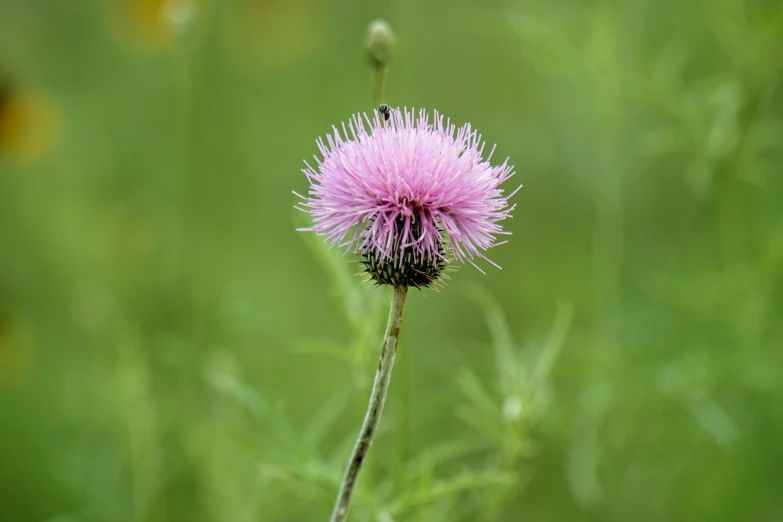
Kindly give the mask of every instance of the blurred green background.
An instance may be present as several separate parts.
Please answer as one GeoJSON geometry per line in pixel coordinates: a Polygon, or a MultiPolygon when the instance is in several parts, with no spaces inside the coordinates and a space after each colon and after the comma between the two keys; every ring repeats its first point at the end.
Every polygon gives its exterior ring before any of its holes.
{"type": "Polygon", "coordinates": [[[0,519],[4,522],[326,521],[365,408],[390,292],[361,284],[353,266],[312,236],[293,230],[307,222],[290,191],[307,192],[302,161],[317,152],[314,140],[356,112],[372,110],[371,77],[362,44],[367,23],[380,16],[390,21],[400,41],[387,83],[387,104],[437,109],[459,124],[469,121],[516,167],[519,191],[508,244],[489,253],[504,269],[461,267],[443,292],[411,292],[387,410],[360,483],[351,521],[783,521],[783,88],[783,4],[778,0],[457,0],[364,2],[304,0],[0,0],[0,519]]]}

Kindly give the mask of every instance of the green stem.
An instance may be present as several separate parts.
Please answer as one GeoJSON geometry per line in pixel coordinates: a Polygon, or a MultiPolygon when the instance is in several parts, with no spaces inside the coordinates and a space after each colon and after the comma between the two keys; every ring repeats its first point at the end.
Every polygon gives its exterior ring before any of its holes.
{"type": "Polygon", "coordinates": [[[372,390],[368,407],[360,433],[350,458],[346,472],[341,484],[330,522],[341,522],[346,519],[352,497],[363,462],[372,443],[379,424],[390,382],[391,374],[394,363],[399,335],[407,293],[407,287],[401,286],[394,286],[388,320],[385,332],[382,350],[376,375],[372,390]]]}
{"type": "Polygon", "coordinates": [[[385,86],[388,69],[388,66],[380,65],[373,68],[374,81],[374,85],[373,89],[376,107],[384,102],[385,86]]]}

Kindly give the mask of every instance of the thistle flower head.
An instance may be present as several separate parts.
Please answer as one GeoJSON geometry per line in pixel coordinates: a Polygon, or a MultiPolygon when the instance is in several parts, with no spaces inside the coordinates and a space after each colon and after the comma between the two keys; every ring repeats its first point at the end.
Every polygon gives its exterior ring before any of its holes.
{"type": "Polygon", "coordinates": [[[301,209],[314,218],[314,226],[300,230],[317,232],[331,242],[363,256],[366,270],[377,283],[408,286],[427,286],[438,278],[450,257],[475,265],[474,258],[486,258],[482,252],[498,244],[497,236],[505,233],[500,223],[513,209],[500,185],[513,175],[513,168],[506,162],[493,168],[490,163],[492,152],[484,159],[484,142],[468,123],[458,129],[436,112],[431,122],[426,111],[393,110],[388,121],[376,111],[373,115],[355,115],[348,124],[317,142],[322,158],[316,157],[316,167],[307,164],[303,171],[310,182],[310,189],[301,209]]]}

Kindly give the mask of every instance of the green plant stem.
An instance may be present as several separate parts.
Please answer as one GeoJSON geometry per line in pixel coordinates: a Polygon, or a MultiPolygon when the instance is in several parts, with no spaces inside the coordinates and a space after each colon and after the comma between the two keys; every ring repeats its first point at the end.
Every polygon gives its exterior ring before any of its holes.
{"type": "Polygon", "coordinates": [[[373,73],[374,78],[373,81],[373,90],[375,103],[376,107],[384,102],[385,88],[386,79],[388,71],[388,67],[384,65],[380,65],[374,68],[373,73]]]}
{"type": "Polygon", "coordinates": [[[385,332],[381,355],[367,410],[361,430],[348,464],[346,472],[341,484],[330,520],[332,522],[340,522],[346,519],[360,470],[377,431],[390,382],[391,374],[394,363],[408,287],[400,286],[394,286],[388,320],[385,332]]]}

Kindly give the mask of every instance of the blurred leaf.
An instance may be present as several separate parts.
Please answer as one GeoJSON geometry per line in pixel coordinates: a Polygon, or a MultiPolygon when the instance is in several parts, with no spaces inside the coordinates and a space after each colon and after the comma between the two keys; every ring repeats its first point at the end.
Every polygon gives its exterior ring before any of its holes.
{"type": "Polygon", "coordinates": [[[514,478],[495,471],[479,472],[464,471],[451,478],[430,483],[427,488],[418,489],[412,494],[407,494],[391,503],[390,511],[397,515],[403,514],[413,508],[434,502],[441,499],[455,496],[461,493],[494,486],[501,486],[509,484],[514,478]]]}
{"type": "Polygon", "coordinates": [[[486,390],[477,376],[466,369],[459,378],[458,383],[463,393],[471,403],[471,407],[464,407],[458,408],[458,416],[466,423],[492,441],[498,442],[502,440],[503,434],[501,423],[501,412],[490,393],[486,390]]]}
{"type": "Polygon", "coordinates": [[[353,362],[350,354],[345,345],[329,339],[299,339],[294,342],[295,344],[288,349],[293,354],[313,356],[314,355],[325,355],[341,361],[350,363],[353,362]]]}
{"type": "Polygon", "coordinates": [[[337,391],[323,404],[323,406],[313,418],[303,432],[302,437],[303,443],[316,449],[322,441],[328,430],[332,428],[338,419],[340,413],[344,411],[348,398],[347,391],[337,391]]]}
{"type": "Polygon", "coordinates": [[[601,443],[601,430],[605,414],[609,406],[609,390],[605,384],[593,384],[593,386],[583,392],[575,425],[575,435],[572,441],[568,456],[567,467],[567,474],[570,485],[578,502],[585,508],[594,507],[605,500],[603,484],[599,476],[599,467],[602,460],[601,456],[605,446],[601,443]]]}
{"type": "Polygon", "coordinates": [[[543,388],[564,345],[570,329],[574,312],[572,303],[561,303],[559,305],[548,336],[541,353],[538,358],[529,380],[529,389],[535,391],[543,388]]]}
{"type": "Polygon", "coordinates": [[[500,383],[500,388],[503,393],[510,393],[512,384],[516,382],[521,378],[522,368],[518,368],[518,361],[513,352],[514,348],[510,329],[500,307],[493,297],[484,287],[474,284],[468,286],[465,293],[484,309],[485,320],[490,332],[496,360],[497,376],[500,383]]]}

